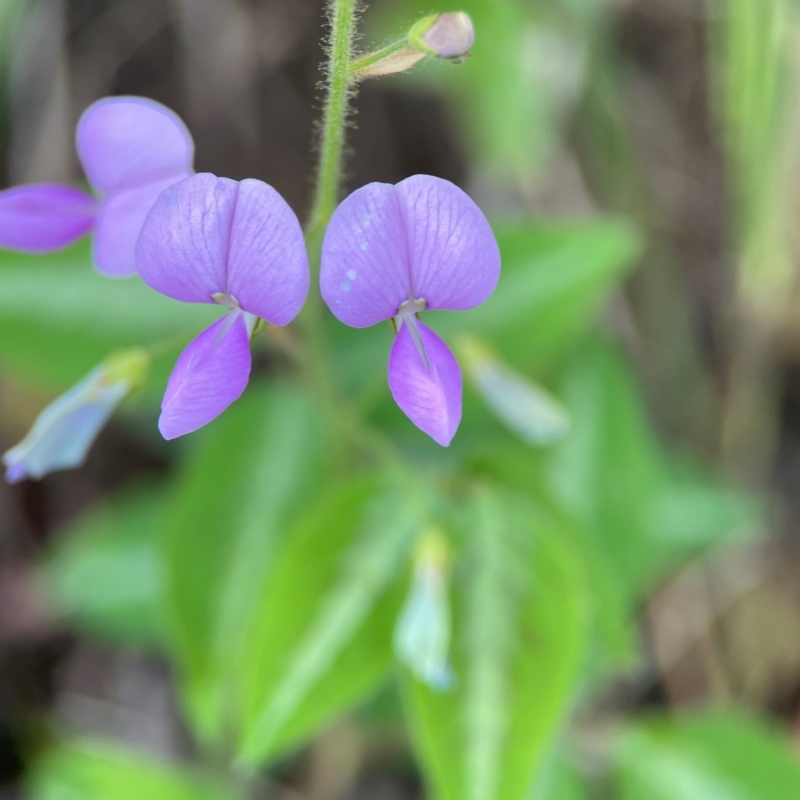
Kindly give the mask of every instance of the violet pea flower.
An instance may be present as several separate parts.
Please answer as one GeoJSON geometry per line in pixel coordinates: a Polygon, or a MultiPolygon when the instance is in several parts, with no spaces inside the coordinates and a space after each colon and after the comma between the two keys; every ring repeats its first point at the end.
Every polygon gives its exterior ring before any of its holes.
{"type": "Polygon", "coordinates": [[[181,354],[170,377],[162,405],[159,428],[165,439],[172,439],[201,428],[225,410],[247,387],[251,366],[250,338],[258,318],[279,326],[287,325],[301,310],[309,288],[309,268],[302,231],[296,216],[276,190],[261,181],[250,179],[239,182],[202,172],[166,189],[156,201],[144,222],[136,249],[137,268],[144,282],[160,293],[184,302],[219,304],[229,312],[196,337],[181,354]]]}
{"type": "Polygon", "coordinates": [[[424,310],[466,310],[482,304],[493,292],[500,274],[500,254],[493,232],[481,210],[462,190],[446,180],[417,174],[396,185],[373,183],[359,189],[343,201],[331,218],[323,244],[320,278],[322,296],[335,316],[350,327],[367,327],[385,320],[393,320],[397,333],[389,358],[388,383],[396,403],[415,425],[441,445],[448,447],[460,423],[462,402],[462,375],[457,361],[445,343],[417,318],[424,310]]]}
{"type": "Polygon", "coordinates": [[[64,248],[94,230],[93,261],[99,272],[114,277],[127,277],[135,274],[135,245],[145,217],[158,196],[165,188],[193,174],[194,145],[191,135],[179,117],[160,103],[140,97],[109,97],[96,102],[85,111],[77,126],[76,143],[79,156],[90,184],[99,196],[99,200],[83,191],[70,187],[44,183],[19,186],[0,192],[0,247],[35,254],[51,252],[64,248]]]}

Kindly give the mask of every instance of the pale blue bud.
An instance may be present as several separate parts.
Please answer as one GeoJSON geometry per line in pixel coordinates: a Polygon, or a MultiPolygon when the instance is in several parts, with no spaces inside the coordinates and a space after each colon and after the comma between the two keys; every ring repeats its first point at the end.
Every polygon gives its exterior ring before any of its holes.
{"type": "Polygon", "coordinates": [[[137,349],[116,354],[57,399],[40,413],[26,437],[17,445],[5,453],[2,460],[6,468],[6,481],[15,484],[27,477],[38,479],[51,472],[79,466],[102,428],[133,386],[140,382],[147,368],[149,359],[146,353],[137,349]]]}
{"type": "Polygon", "coordinates": [[[446,544],[438,532],[423,535],[416,559],[410,592],[396,626],[394,636],[394,646],[397,656],[412,672],[420,680],[435,690],[442,691],[452,688],[455,678],[448,662],[451,633],[451,619],[447,593],[447,571],[446,544]]]}

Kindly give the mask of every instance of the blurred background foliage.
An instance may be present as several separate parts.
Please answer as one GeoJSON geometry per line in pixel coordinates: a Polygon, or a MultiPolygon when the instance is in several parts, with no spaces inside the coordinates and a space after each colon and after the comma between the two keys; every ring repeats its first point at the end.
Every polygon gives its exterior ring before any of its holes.
{"type": "MultiPolygon", "coordinates": [[[[348,446],[287,360],[299,334],[291,327],[258,338],[252,387],[223,417],[185,441],[164,443],[155,430],[158,401],[179,348],[208,322],[208,309],[173,303],[139,282],[104,280],[90,268],[87,244],[47,258],[0,253],[0,446],[16,443],[42,407],[117,347],[163,343],[150,380],[102,435],[83,468],[0,490],[0,797],[69,800],[256,798],[502,800],[793,800],[800,796],[800,548],[800,330],[796,290],[800,5],[791,0],[521,0],[376,0],[363,12],[361,47],[380,46],[430,11],[467,10],[478,33],[472,56],[465,64],[425,63],[408,74],[363,83],[349,133],[348,189],[423,172],[451,179],[471,193],[494,223],[503,258],[503,279],[491,300],[472,312],[429,317],[457,350],[467,370],[462,427],[446,452],[412,427],[392,402],[384,380],[389,326],[357,331],[328,320],[330,355],[341,393],[348,446]],[[397,663],[392,631],[410,587],[415,540],[431,524],[444,534],[450,553],[453,688],[434,692],[397,663]]],[[[303,218],[310,195],[324,18],[320,0],[0,0],[0,180],[3,186],[39,180],[81,182],[71,134],[83,108],[106,94],[141,94],[170,105],[185,119],[197,142],[196,168],[239,179],[254,176],[275,185],[303,218]]]]}

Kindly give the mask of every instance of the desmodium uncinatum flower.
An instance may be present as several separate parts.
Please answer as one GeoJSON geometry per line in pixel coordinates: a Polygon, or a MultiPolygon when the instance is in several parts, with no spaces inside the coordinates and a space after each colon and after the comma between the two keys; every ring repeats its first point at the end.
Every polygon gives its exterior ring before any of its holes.
{"type": "Polygon", "coordinates": [[[446,180],[418,174],[396,185],[372,183],[356,191],[343,201],[331,218],[323,245],[320,280],[322,296],[334,315],[343,323],[358,328],[393,319],[397,334],[389,358],[389,387],[398,405],[414,424],[443,446],[449,445],[461,419],[462,375],[457,361],[445,343],[417,317],[426,310],[465,310],[480,305],[492,294],[500,275],[500,254],[493,232],[481,210],[462,190],[446,180]]]}
{"type": "Polygon", "coordinates": [[[251,369],[250,337],[258,317],[279,327],[287,324],[300,312],[308,291],[309,269],[302,231],[294,213],[276,190],[261,181],[249,179],[239,182],[205,173],[191,177],[163,191],[147,216],[136,249],[137,265],[142,279],[158,292],[184,302],[218,304],[229,312],[194,339],[180,356],[171,375],[163,401],[159,429],[168,440],[189,433],[212,421],[244,392],[251,369]]]}
{"type": "Polygon", "coordinates": [[[17,186],[0,193],[0,247],[31,253],[47,253],[66,247],[94,230],[93,257],[96,268],[108,276],[123,277],[135,274],[135,246],[144,218],[162,190],[193,173],[194,144],[187,128],[174,112],[157,102],[139,97],[110,97],[96,102],[85,111],[77,125],[76,146],[88,180],[98,198],[76,188],[45,183],[17,186]]]}

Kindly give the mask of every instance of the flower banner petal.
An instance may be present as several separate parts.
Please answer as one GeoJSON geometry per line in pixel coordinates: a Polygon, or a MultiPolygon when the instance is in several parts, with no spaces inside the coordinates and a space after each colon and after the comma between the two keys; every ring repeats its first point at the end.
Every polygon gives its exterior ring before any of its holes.
{"type": "Polygon", "coordinates": [[[425,175],[414,175],[395,186],[403,218],[414,297],[425,300],[429,309],[467,310],[483,303],[493,292],[500,276],[500,253],[494,234],[483,213],[469,196],[449,181],[425,175]]]}
{"type": "Polygon", "coordinates": [[[294,212],[274,188],[258,180],[248,179],[240,182],[231,228],[230,245],[227,261],[227,291],[247,311],[275,325],[286,325],[299,313],[306,299],[310,281],[308,260],[301,226],[294,212]]]}
{"type": "Polygon", "coordinates": [[[390,389],[397,404],[415,425],[441,445],[448,447],[460,423],[462,408],[462,377],[460,368],[454,356],[447,346],[434,332],[418,321],[414,321],[418,328],[422,345],[428,362],[427,367],[414,341],[408,323],[403,324],[395,338],[389,358],[388,377],[390,389]]]}
{"type": "Polygon", "coordinates": [[[136,247],[136,265],[143,280],[156,291],[181,301],[208,303],[214,302],[212,295],[227,291],[226,268],[228,260],[232,223],[238,190],[238,182],[201,172],[162,191],[146,218],[136,247]]]}
{"type": "Polygon", "coordinates": [[[0,247],[30,253],[46,253],[64,248],[90,232],[95,221],[96,211],[96,200],[86,193],[70,187],[53,184],[31,184],[19,186],[0,192],[0,247]]]}
{"type": "Polygon", "coordinates": [[[248,383],[251,366],[251,355],[249,337],[243,313],[234,310],[206,329],[189,344],[179,358],[170,377],[162,405],[159,428],[165,439],[173,439],[192,432],[209,423],[240,397],[248,383]]]}
{"type": "Polygon", "coordinates": [[[395,316],[401,303],[408,300],[410,295],[409,273],[403,224],[394,187],[388,184],[372,183],[354,192],[341,203],[332,216],[323,242],[320,276],[320,287],[323,298],[337,319],[352,327],[366,327],[395,316]]]}
{"type": "Polygon", "coordinates": [[[93,258],[95,266],[99,272],[112,277],[129,277],[137,273],[135,253],[137,241],[146,216],[162,191],[174,183],[173,179],[168,179],[110,195],[100,203],[93,243],[93,258]]]}
{"type": "Polygon", "coordinates": [[[142,97],[109,97],[96,102],[85,111],[78,124],[76,136],[77,149],[89,181],[97,191],[107,194],[170,178],[176,181],[193,174],[194,145],[191,135],[179,116],[162,104],[142,97]]]}

